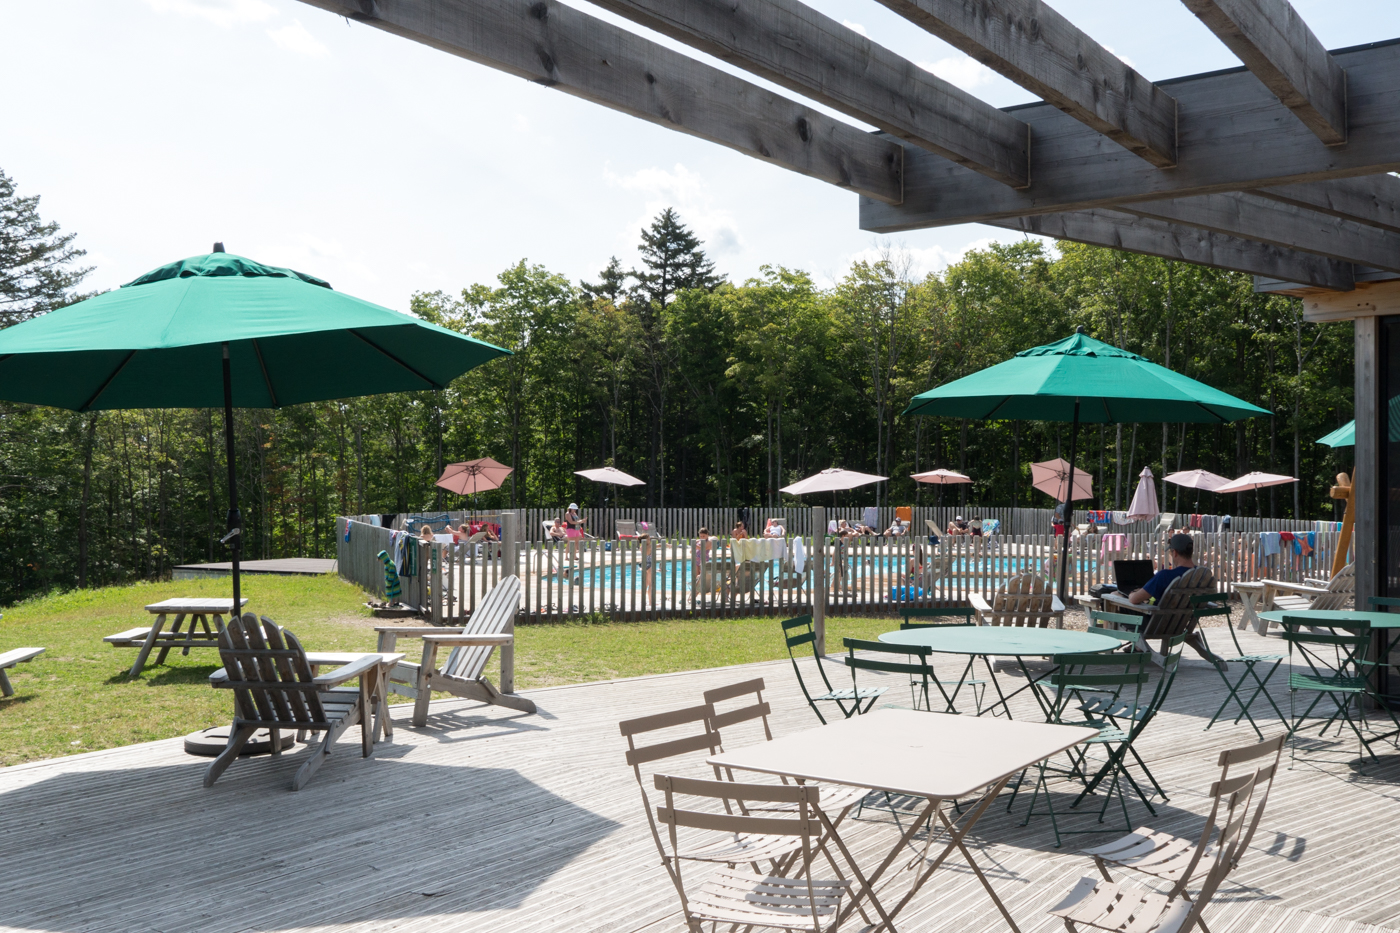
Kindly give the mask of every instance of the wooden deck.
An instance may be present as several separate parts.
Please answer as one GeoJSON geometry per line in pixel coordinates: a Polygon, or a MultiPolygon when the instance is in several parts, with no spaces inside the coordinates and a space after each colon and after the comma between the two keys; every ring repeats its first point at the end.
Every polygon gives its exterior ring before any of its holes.
{"type": "MultiPolygon", "coordinates": [[[[786,662],[534,691],[540,714],[523,715],[462,701],[437,702],[428,728],[408,727],[409,707],[396,707],[396,740],[365,762],[349,740],[303,792],[287,791],[299,756],[240,760],[208,791],[199,784],[208,760],[187,757],[175,739],[0,770],[0,839],[6,840],[5,870],[0,875],[0,930],[232,932],[270,930],[682,933],[674,891],[658,863],[615,723],[622,719],[697,702],[703,689],[761,674],[769,682],[778,733],[815,725],[786,662]]],[[[1354,771],[1355,744],[1320,747],[1280,777],[1249,857],[1218,897],[1208,917],[1213,933],[1349,933],[1400,929],[1400,755],[1392,751],[1363,776],[1354,771]]],[[[1153,825],[1189,832],[1195,825],[1218,749],[1254,740],[1247,727],[1201,728],[1222,694],[1218,676],[1201,661],[1187,661],[1165,712],[1139,746],[1172,796],[1153,825]]],[[[981,862],[1025,933],[1057,929],[1043,911],[1093,866],[1068,843],[1059,851],[1043,816],[1020,828],[1021,803],[1011,816],[996,805],[975,831],[981,862]]],[[[999,932],[1007,928],[966,867],[954,859],[901,916],[900,931],[999,932]]],[[[893,843],[892,816],[871,811],[843,833],[865,864],[893,843]]],[[[1280,646],[1251,634],[1246,649],[1280,646]]],[[[897,685],[885,699],[908,703],[897,685]]]]}

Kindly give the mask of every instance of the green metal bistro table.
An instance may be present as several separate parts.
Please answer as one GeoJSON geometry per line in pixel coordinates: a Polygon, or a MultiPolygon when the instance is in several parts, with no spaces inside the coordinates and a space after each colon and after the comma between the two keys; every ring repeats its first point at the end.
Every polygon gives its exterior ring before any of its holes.
{"type": "MultiPolygon", "coordinates": [[[[1281,624],[1284,616],[1309,622],[1315,620],[1322,626],[1344,619],[1348,622],[1367,625],[1375,632],[1379,642],[1377,657],[1383,666],[1400,668],[1400,662],[1389,661],[1393,649],[1400,640],[1400,614],[1383,611],[1336,610],[1271,610],[1257,614],[1266,627],[1268,623],[1281,624]]],[[[1384,680],[1380,686],[1383,691],[1387,686],[1384,680]]]]}
{"type": "Polygon", "coordinates": [[[1046,670],[1037,677],[1025,666],[1026,657],[1047,657],[1060,654],[1099,653],[1121,648],[1123,641],[1113,637],[1081,631],[1004,626],[948,626],[893,631],[879,635],[879,640],[886,643],[929,647],[935,652],[968,656],[967,664],[952,695],[954,700],[962,684],[968,677],[977,658],[983,659],[999,699],[982,712],[993,712],[1000,706],[1008,718],[1013,718],[1008,703],[1009,699],[1029,688],[1047,718],[1051,712],[1036,685],[1052,672],[1046,670]],[[1028,683],[1008,694],[1003,691],[990,658],[995,656],[1014,657],[1028,683]]]}

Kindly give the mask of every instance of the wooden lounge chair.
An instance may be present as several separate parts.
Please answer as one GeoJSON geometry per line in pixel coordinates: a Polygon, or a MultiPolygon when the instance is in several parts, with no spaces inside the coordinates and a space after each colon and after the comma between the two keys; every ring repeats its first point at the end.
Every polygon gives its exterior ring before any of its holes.
{"type": "MultiPolygon", "coordinates": [[[[1213,573],[1208,567],[1194,567],[1171,583],[1156,605],[1144,604],[1131,608],[1144,614],[1144,620],[1136,631],[1138,649],[1152,651],[1154,662],[1160,664],[1165,651],[1152,649],[1150,643],[1154,641],[1162,642],[1179,635],[1186,634],[1186,643],[1201,657],[1219,667],[1225,662],[1212,653],[1195,629],[1199,615],[1191,597],[1217,592],[1213,573]]],[[[1227,599],[1227,594],[1220,594],[1221,601],[1227,599]]]]}
{"type": "MultiPolygon", "coordinates": [[[[1260,604],[1264,610],[1278,610],[1293,611],[1304,610],[1337,611],[1350,609],[1355,595],[1355,564],[1348,564],[1322,586],[1267,579],[1262,580],[1263,588],[1260,604]]],[[[1262,634],[1267,634],[1268,624],[1261,621],[1262,634]]]]}
{"type": "Polygon", "coordinates": [[[373,755],[374,729],[369,697],[359,688],[340,686],[359,677],[381,660],[377,655],[364,655],[359,661],[315,677],[299,640],[289,631],[250,613],[232,620],[219,632],[221,661],[224,667],[209,677],[214,687],[234,690],[235,714],[226,748],[212,761],[204,777],[204,787],[212,786],[259,729],[268,729],[274,757],[281,754],[281,730],[325,732],[324,738],[294,775],[291,790],[301,790],[330,754],[333,744],[346,729],[360,723],[363,758],[373,755]]]}
{"type": "Polygon", "coordinates": [[[412,721],[415,726],[426,725],[429,701],[434,690],[530,713],[536,712],[536,705],[528,699],[499,691],[484,675],[484,669],[496,646],[513,644],[513,635],[507,631],[518,609],[522,586],[517,576],[506,576],[486,595],[464,627],[388,626],[376,627],[379,637],[379,653],[395,652],[396,640],[401,637],[418,637],[425,643],[421,663],[400,661],[390,673],[387,689],[416,700],[412,721]],[[452,651],[439,667],[437,659],[439,647],[452,647],[452,651]]]}
{"type": "Polygon", "coordinates": [[[13,695],[15,691],[4,671],[21,663],[29,662],[47,649],[42,647],[25,647],[11,650],[0,654],[0,696],[8,697],[13,695]]]}
{"type": "Polygon", "coordinates": [[[967,598],[975,613],[978,625],[990,625],[1049,628],[1053,621],[1056,628],[1063,628],[1064,606],[1054,594],[1052,581],[1038,575],[1027,573],[1011,577],[1003,588],[994,594],[990,604],[978,593],[970,593],[967,598]]]}

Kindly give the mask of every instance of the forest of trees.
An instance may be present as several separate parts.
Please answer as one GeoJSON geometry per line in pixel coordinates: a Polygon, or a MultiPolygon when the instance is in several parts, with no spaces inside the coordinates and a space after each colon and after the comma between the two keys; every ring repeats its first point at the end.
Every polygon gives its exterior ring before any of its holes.
{"type": "MultiPolygon", "coordinates": [[[[1278,517],[1330,517],[1330,477],[1350,465],[1350,451],[1318,447],[1313,440],[1352,418],[1352,327],[1305,323],[1295,299],[1254,294],[1248,276],[1094,247],[1018,240],[973,251],[938,274],[912,276],[909,257],[897,250],[853,265],[834,287],[819,286],[806,271],[769,266],[746,282],[728,281],[674,211],[667,209],[641,235],[639,269],[612,262],[591,282],[575,282],[526,260],[457,293],[415,293],[405,310],[515,351],[460,378],[450,389],[235,413],[246,557],[333,556],[336,515],[466,507],[433,483],[446,463],[488,455],[516,469],[503,489],[479,496],[480,508],[599,503],[602,490],[572,472],[608,463],[648,480],[644,487],[609,489],[611,504],[677,507],[761,505],[779,502],[778,487],[832,465],[892,476],[891,482],[851,492],[841,504],[933,504],[939,492],[908,480],[908,473],[942,466],[966,471],[976,483],[943,493],[969,504],[1051,506],[1029,483],[1028,463],[1068,453],[1068,425],[1034,422],[974,423],[902,415],[911,396],[1085,327],[1088,333],[1266,408],[1272,415],[1225,426],[1144,424],[1083,428],[1078,466],[1094,474],[1101,508],[1127,507],[1138,471],[1202,467],[1231,477],[1251,469],[1296,474],[1303,482],[1230,501],[1229,511],[1278,517]]],[[[71,412],[0,402],[0,603],[45,590],[161,576],[175,563],[225,559],[222,412],[200,410],[71,412]]],[[[82,298],[83,252],[0,172],[0,322],[6,326],[82,298]]]]}

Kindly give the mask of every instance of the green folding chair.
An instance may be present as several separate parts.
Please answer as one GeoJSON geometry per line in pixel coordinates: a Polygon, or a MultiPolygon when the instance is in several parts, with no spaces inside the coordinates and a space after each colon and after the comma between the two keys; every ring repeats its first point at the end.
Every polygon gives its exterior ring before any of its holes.
{"type": "MultiPolygon", "coordinates": [[[[1126,832],[1133,828],[1127,809],[1124,783],[1130,784],[1155,816],[1146,794],[1125,767],[1124,751],[1137,733],[1137,717],[1145,715],[1150,705],[1142,703],[1144,686],[1150,682],[1148,667],[1152,655],[1148,652],[1115,652],[1098,654],[1063,654],[1052,656],[1057,669],[1047,678],[1056,691],[1051,703],[1049,723],[1093,727],[1099,733],[1068,752],[1072,766],[1062,774],[1069,779],[1088,779],[1088,752],[1093,747],[1105,747],[1109,757],[1099,775],[1111,774],[1111,783],[1100,810],[1098,822],[1103,824],[1109,804],[1116,795],[1123,812],[1126,832]],[[1101,703],[1087,704],[1082,694],[1091,690],[1108,694],[1101,703]]],[[[1055,847],[1062,846],[1062,835],[1107,831],[1102,827],[1080,830],[1061,829],[1047,781],[1047,773],[1059,771],[1044,760],[1036,766],[1038,777],[1022,827],[1036,815],[1049,815],[1055,836],[1055,847]],[[1037,813],[1036,806],[1043,793],[1045,810],[1037,813]]],[[[1020,789],[1019,784],[1008,806],[1009,811],[1020,789]]]]}
{"type": "Polygon", "coordinates": [[[1245,654],[1230,619],[1230,610],[1226,594],[1201,594],[1189,598],[1196,617],[1194,628],[1206,645],[1206,629],[1200,625],[1202,619],[1217,616],[1225,616],[1225,629],[1229,632],[1238,656],[1230,658],[1217,655],[1222,663],[1215,665],[1227,689],[1227,695],[1204,729],[1209,730],[1222,715],[1232,700],[1239,706],[1241,713],[1233,720],[1236,725],[1243,719],[1247,719],[1261,741],[1265,737],[1248,709],[1262,695],[1283,723],[1288,721],[1267,689],[1268,682],[1280,667],[1286,656],[1270,654],[1245,654]],[[1247,701],[1240,698],[1240,690],[1246,687],[1246,680],[1254,681],[1254,689],[1247,701]],[[1243,666],[1240,675],[1232,682],[1229,667],[1233,664],[1243,666]],[[1260,664],[1268,666],[1262,679],[1255,668],[1260,664]]]}
{"type": "MultiPolygon", "coordinates": [[[[1400,731],[1400,724],[1372,687],[1370,677],[1378,663],[1367,658],[1372,641],[1371,627],[1344,615],[1331,618],[1284,616],[1282,622],[1282,637],[1288,642],[1290,667],[1296,667],[1295,654],[1308,668],[1307,674],[1293,670],[1289,675],[1290,705],[1290,769],[1296,758],[1296,734],[1324,697],[1331,699],[1337,709],[1323,723],[1318,737],[1325,736],[1329,727],[1340,718],[1355,734],[1364,753],[1378,761],[1370,743],[1395,733],[1367,738],[1349,710],[1354,704],[1361,723],[1369,729],[1364,702],[1368,697],[1376,701],[1400,731]],[[1302,713],[1297,713],[1297,697],[1300,692],[1317,694],[1302,713]],[[1322,627],[1331,631],[1319,632],[1322,627]]],[[[1342,734],[1342,726],[1338,723],[1338,736],[1342,734]]]]}
{"type": "Polygon", "coordinates": [[[799,685],[807,701],[823,725],[828,723],[817,704],[824,702],[834,703],[845,718],[867,711],[888,687],[864,688],[857,690],[838,690],[833,687],[824,669],[823,658],[816,650],[816,638],[812,616],[806,615],[781,622],[787,648],[799,685]],[[817,671],[826,689],[815,697],[806,684],[794,650],[810,643],[817,671]],[[862,700],[866,704],[862,710],[862,700]]]}
{"type": "MultiPolygon", "coordinates": [[[[931,710],[929,684],[935,680],[929,660],[933,650],[925,646],[890,644],[884,642],[845,638],[843,644],[849,654],[843,659],[851,673],[853,689],[859,691],[856,674],[857,670],[908,675],[911,679],[911,696],[913,708],[920,709],[919,696],[923,699],[923,710],[931,710]],[[882,657],[869,658],[855,656],[858,650],[882,657]],[[897,657],[903,660],[893,660],[897,657]]],[[[868,705],[862,712],[870,710],[868,705]]]]}
{"type": "MultiPolygon", "coordinates": [[[[900,631],[916,629],[939,628],[953,626],[975,626],[975,610],[971,607],[913,607],[905,606],[902,610],[903,621],[900,626],[900,631]]],[[[956,713],[955,700],[963,687],[971,687],[977,714],[981,714],[981,705],[985,694],[986,682],[969,677],[975,657],[969,657],[968,663],[950,695],[934,673],[933,682],[947,703],[947,711],[956,713]]],[[[911,679],[911,690],[916,686],[911,679]]]]}

